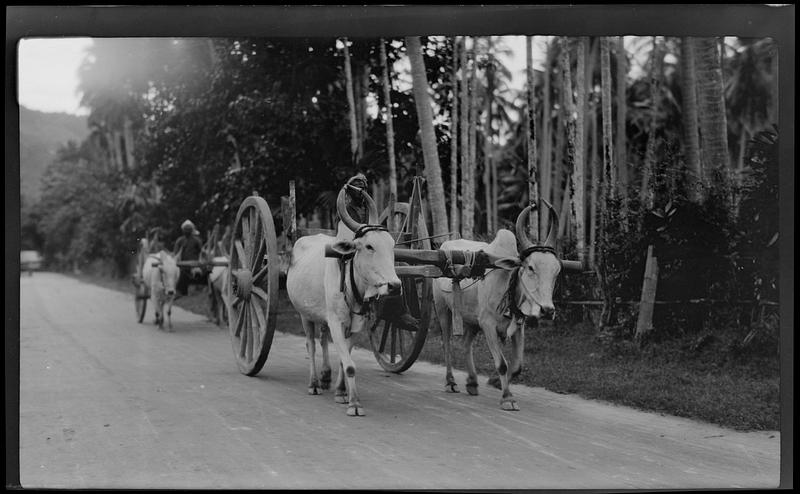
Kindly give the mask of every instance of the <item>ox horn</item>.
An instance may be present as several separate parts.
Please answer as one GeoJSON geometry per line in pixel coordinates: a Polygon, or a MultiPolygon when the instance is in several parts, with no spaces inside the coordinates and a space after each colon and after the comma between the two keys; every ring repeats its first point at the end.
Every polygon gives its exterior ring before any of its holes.
{"type": "Polygon", "coordinates": [[[536,209],[536,204],[526,206],[516,219],[516,232],[519,243],[522,250],[532,247],[534,243],[529,236],[525,227],[531,211],[536,209]]]}
{"type": "MultiPolygon", "coordinates": [[[[341,219],[346,226],[354,232],[364,225],[358,222],[353,219],[347,210],[345,198],[347,185],[341,189],[337,199],[337,211],[341,219]]],[[[364,198],[367,204],[368,214],[368,224],[377,224],[379,216],[377,211],[377,207],[373,199],[362,189],[357,188],[364,198]]]]}
{"type": "Polygon", "coordinates": [[[558,226],[558,215],[553,206],[545,199],[541,199],[549,209],[551,218],[550,224],[547,236],[544,245],[550,247],[555,247],[555,238],[558,226]]]}

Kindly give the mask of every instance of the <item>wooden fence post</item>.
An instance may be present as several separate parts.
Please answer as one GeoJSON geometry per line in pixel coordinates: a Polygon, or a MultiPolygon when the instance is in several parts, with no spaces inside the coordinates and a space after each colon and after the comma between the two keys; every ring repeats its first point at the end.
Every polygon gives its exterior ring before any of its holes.
{"type": "Polygon", "coordinates": [[[641,346],[646,336],[653,328],[653,318],[658,276],[658,268],[657,259],[653,254],[653,245],[648,246],[646,263],[637,323],[634,339],[641,346]]]}

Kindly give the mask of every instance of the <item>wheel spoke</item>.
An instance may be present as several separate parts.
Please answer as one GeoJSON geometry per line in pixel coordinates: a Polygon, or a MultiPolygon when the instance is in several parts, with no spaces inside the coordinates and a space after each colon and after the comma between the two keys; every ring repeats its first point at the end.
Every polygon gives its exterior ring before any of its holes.
{"type": "Polygon", "coordinates": [[[241,219],[242,237],[244,250],[246,254],[246,259],[249,260],[251,252],[251,246],[252,234],[251,229],[249,212],[244,213],[241,219]]]}
{"type": "Polygon", "coordinates": [[[254,341],[256,337],[257,328],[254,325],[255,321],[252,315],[252,308],[250,304],[247,304],[248,318],[248,324],[246,330],[248,334],[247,344],[246,351],[246,357],[248,361],[253,360],[253,353],[254,341]]]}
{"type": "Polygon", "coordinates": [[[405,354],[403,340],[403,336],[402,336],[405,331],[401,328],[398,328],[399,349],[401,358],[404,354],[405,354]]]}
{"type": "MultiPolygon", "coordinates": [[[[244,358],[247,344],[248,336],[248,330],[245,322],[242,327],[245,329],[241,332],[240,347],[240,351],[239,353],[240,357],[244,358]]],[[[248,319],[247,310],[246,309],[241,311],[241,320],[244,322],[248,319]]]]}
{"type": "Polygon", "coordinates": [[[395,363],[396,348],[396,337],[397,329],[394,327],[392,327],[391,342],[390,349],[391,347],[390,361],[391,363],[395,363]]]}
{"type": "Polygon", "coordinates": [[[383,353],[384,352],[387,336],[391,328],[391,323],[387,320],[384,326],[379,347],[379,353],[383,353]]]}
{"type": "Polygon", "coordinates": [[[237,239],[234,244],[239,261],[242,269],[249,269],[250,267],[248,263],[248,259],[245,254],[245,250],[242,244],[241,240],[237,239]]]}
{"type": "Polygon", "coordinates": [[[265,247],[265,240],[263,237],[263,228],[257,212],[255,208],[250,210],[251,215],[250,216],[251,240],[250,245],[251,265],[253,271],[257,270],[260,265],[258,258],[263,243],[265,247]]]}
{"type": "Polygon", "coordinates": [[[253,298],[251,301],[251,309],[253,312],[254,318],[257,322],[258,326],[259,341],[261,336],[266,333],[266,325],[267,327],[266,318],[263,309],[262,305],[256,301],[258,299],[253,298]]]}
{"type": "Polygon", "coordinates": [[[268,264],[264,262],[264,257],[266,253],[267,248],[266,239],[263,237],[257,237],[257,245],[254,250],[254,254],[251,260],[251,265],[253,271],[259,270],[262,266],[268,264]]]}
{"type": "Polygon", "coordinates": [[[255,285],[259,285],[261,284],[264,277],[269,271],[269,264],[265,262],[265,265],[257,272],[253,278],[253,284],[255,285]]]}
{"type": "Polygon", "coordinates": [[[269,298],[267,294],[264,290],[259,287],[255,286],[254,285],[251,289],[251,294],[254,295],[260,299],[267,304],[269,303],[269,298]]]}
{"type": "MultiPolygon", "coordinates": [[[[234,310],[232,311],[236,319],[236,323],[234,335],[235,337],[239,337],[241,334],[241,330],[244,324],[245,315],[243,310],[234,310]]],[[[237,299],[240,300],[242,299],[237,299]]]]}

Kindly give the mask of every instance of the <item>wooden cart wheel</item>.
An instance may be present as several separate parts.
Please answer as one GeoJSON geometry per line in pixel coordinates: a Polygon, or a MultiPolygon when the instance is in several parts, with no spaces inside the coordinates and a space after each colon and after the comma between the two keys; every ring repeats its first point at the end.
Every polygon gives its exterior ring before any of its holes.
{"type": "MultiPolygon", "coordinates": [[[[382,368],[389,372],[400,373],[408,369],[415,362],[425,343],[431,316],[432,280],[424,277],[410,276],[401,276],[403,287],[403,302],[410,315],[419,321],[418,329],[414,331],[398,325],[394,318],[394,314],[384,316],[383,311],[378,311],[378,318],[369,331],[370,344],[377,361],[382,368]]],[[[418,225],[409,225],[408,218],[408,205],[403,203],[397,203],[396,212],[401,213],[405,212],[402,222],[404,226],[401,231],[408,233],[414,238],[419,238],[418,231],[418,225]]],[[[429,241],[418,241],[403,247],[420,248],[430,248],[429,241]]]]}
{"type": "Polygon", "coordinates": [[[278,293],[279,260],[276,235],[271,212],[265,200],[257,196],[250,196],[243,201],[238,211],[231,238],[229,268],[227,272],[230,294],[228,301],[228,324],[233,350],[240,372],[253,377],[260,371],[266,361],[271,345],[276,324],[278,293]]]}

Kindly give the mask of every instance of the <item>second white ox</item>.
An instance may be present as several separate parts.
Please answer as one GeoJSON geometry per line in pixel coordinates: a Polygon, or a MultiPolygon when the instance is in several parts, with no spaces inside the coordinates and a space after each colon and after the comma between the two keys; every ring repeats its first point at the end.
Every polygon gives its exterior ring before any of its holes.
{"type": "Polygon", "coordinates": [[[152,303],[155,313],[155,323],[163,330],[165,307],[167,316],[168,328],[172,330],[171,317],[171,310],[176,291],[176,285],[179,277],[180,271],[177,265],[177,259],[162,249],[158,254],[150,254],[145,260],[142,271],[143,280],[148,286],[152,303]]]}
{"type": "Polygon", "coordinates": [[[286,282],[288,296],[300,316],[306,336],[306,344],[310,360],[309,394],[319,394],[321,389],[328,389],[330,382],[330,369],[325,328],[328,328],[340,359],[335,388],[335,402],[348,404],[347,414],[351,416],[364,416],[364,409],[360,403],[356,383],[356,367],[350,355],[353,344],[350,334],[359,332],[368,324],[371,315],[370,302],[383,296],[397,294],[402,288],[394,266],[394,239],[384,228],[377,225],[377,209],[371,198],[362,191],[369,209],[369,224],[358,223],[348,214],[344,202],[345,192],[343,188],[338,197],[337,205],[341,221],[336,237],[322,234],[301,237],[293,246],[286,282]],[[315,330],[319,328],[323,359],[322,381],[318,378],[315,361],[315,330]],[[330,246],[343,259],[325,258],[325,246],[330,246]]]}
{"type": "MultiPolygon", "coordinates": [[[[478,384],[472,349],[474,338],[479,330],[483,331],[497,371],[502,391],[501,406],[504,410],[520,410],[509,388],[509,379],[521,372],[524,346],[524,326],[527,319],[552,318],[555,311],[552,299],[555,283],[564,263],[558,258],[553,247],[552,228],[544,245],[531,241],[523,228],[531,210],[529,205],[518,216],[516,223],[517,236],[502,228],[490,244],[462,239],[446,241],[440,246],[442,250],[483,251],[501,260],[495,262],[496,269],[491,269],[481,279],[462,279],[459,285],[462,289],[461,312],[463,320],[468,377],[466,387],[470,395],[478,395],[478,384]],[[513,352],[510,368],[502,353],[499,338],[511,337],[513,352]],[[516,250],[518,237],[520,241],[520,251],[516,250]]],[[[459,392],[453,377],[450,341],[452,333],[453,280],[449,278],[436,278],[433,286],[434,304],[442,332],[446,369],[446,391],[459,392]]],[[[552,206],[548,205],[554,216],[552,206]]]]}

